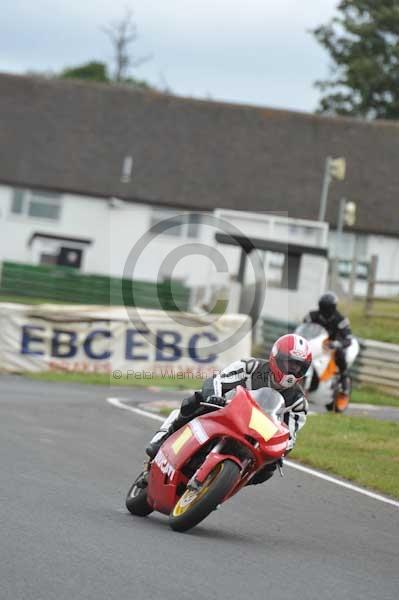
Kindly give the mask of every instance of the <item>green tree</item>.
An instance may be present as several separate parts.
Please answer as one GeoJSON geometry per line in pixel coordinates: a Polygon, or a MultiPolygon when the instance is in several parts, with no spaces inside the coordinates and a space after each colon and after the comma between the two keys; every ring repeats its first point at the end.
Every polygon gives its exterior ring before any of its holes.
{"type": "MultiPolygon", "coordinates": [[[[107,66],[102,62],[92,62],[86,63],[79,66],[66,68],[58,76],[59,78],[66,79],[77,79],[110,84],[115,82],[109,77],[107,66]]],[[[152,90],[156,89],[145,81],[132,77],[127,77],[123,79],[120,79],[118,83],[122,83],[126,85],[129,85],[137,89],[148,90],[152,90]]]]}
{"type": "Polygon", "coordinates": [[[151,57],[138,57],[133,54],[129,47],[137,41],[138,36],[137,31],[137,27],[133,19],[133,12],[127,8],[124,16],[118,21],[103,29],[109,38],[112,44],[114,52],[114,67],[112,77],[109,73],[108,67],[105,63],[94,61],[77,66],[64,69],[58,76],[61,78],[78,79],[106,83],[110,84],[115,83],[120,83],[131,86],[137,89],[146,90],[153,90],[157,91],[155,87],[142,80],[130,75],[130,70],[139,66],[151,57]]]}
{"type": "Polygon", "coordinates": [[[338,15],[327,24],[316,28],[313,33],[318,41],[329,53],[332,60],[331,76],[329,80],[316,82],[316,86],[321,90],[323,95],[317,112],[324,113],[371,118],[399,119],[399,0],[341,0],[338,6],[338,15]]]}
{"type": "Polygon", "coordinates": [[[65,79],[81,79],[89,81],[94,81],[98,82],[109,83],[110,81],[107,70],[107,67],[104,63],[92,61],[82,65],[74,67],[67,68],[62,71],[59,77],[65,79]]]}

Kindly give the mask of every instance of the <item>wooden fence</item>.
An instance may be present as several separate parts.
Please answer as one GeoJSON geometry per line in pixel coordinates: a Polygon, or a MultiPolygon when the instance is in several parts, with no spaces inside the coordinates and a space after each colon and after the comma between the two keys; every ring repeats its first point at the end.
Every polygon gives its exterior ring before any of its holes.
{"type": "Polygon", "coordinates": [[[367,293],[365,301],[365,313],[367,317],[374,317],[395,319],[399,320],[399,294],[394,295],[391,297],[378,298],[377,287],[380,285],[397,287],[399,291],[399,280],[382,280],[377,279],[378,256],[373,254],[369,267],[368,282],[367,293]],[[377,299],[381,301],[383,300],[383,303],[388,310],[384,311],[378,311],[374,309],[374,304],[377,299]],[[392,310],[392,305],[397,305],[397,310],[392,310]]]}

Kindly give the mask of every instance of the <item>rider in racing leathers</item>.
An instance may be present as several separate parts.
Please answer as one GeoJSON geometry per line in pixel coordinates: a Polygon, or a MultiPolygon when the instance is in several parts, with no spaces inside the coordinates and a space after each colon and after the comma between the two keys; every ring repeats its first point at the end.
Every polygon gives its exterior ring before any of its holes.
{"type": "MultiPolygon", "coordinates": [[[[285,400],[285,409],[284,420],[290,430],[289,451],[294,447],[298,431],[302,428],[306,421],[308,403],[299,383],[312,363],[312,356],[307,340],[296,334],[288,334],[278,339],[274,344],[268,361],[254,358],[234,362],[211,379],[206,380],[201,391],[194,394],[183,400],[179,414],[172,423],[167,419],[162,427],[155,435],[146,449],[147,453],[151,460],[155,457],[163,442],[174,432],[194,418],[215,409],[211,407],[206,407],[206,403],[222,407],[226,404],[223,395],[239,385],[255,390],[264,387],[269,387],[278,391],[285,400]]],[[[277,462],[267,465],[257,472],[250,482],[252,484],[262,483],[272,476],[277,467],[277,462]]]]}
{"type": "Polygon", "coordinates": [[[343,316],[337,309],[337,296],[332,292],[327,292],[320,297],[319,302],[319,310],[310,311],[304,318],[304,322],[310,323],[311,322],[319,324],[328,332],[330,348],[335,350],[335,361],[340,373],[342,392],[347,394],[349,386],[349,380],[347,372],[347,365],[346,352],[352,341],[352,334],[350,326],[349,319],[343,316]]]}

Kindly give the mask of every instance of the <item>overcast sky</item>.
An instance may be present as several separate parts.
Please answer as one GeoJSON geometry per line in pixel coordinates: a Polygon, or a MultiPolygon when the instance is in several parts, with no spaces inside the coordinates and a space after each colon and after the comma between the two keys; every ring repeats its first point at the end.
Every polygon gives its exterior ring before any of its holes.
{"type": "Polygon", "coordinates": [[[34,0],[12,0],[2,5],[0,28],[0,71],[23,73],[29,70],[42,71],[57,71],[67,66],[80,64],[92,60],[108,62],[112,59],[111,45],[100,27],[122,17],[126,6],[133,8],[140,38],[133,48],[139,56],[152,55],[152,59],[132,73],[159,86],[167,84],[177,94],[292,109],[311,111],[316,107],[319,94],[313,87],[313,82],[328,75],[329,59],[308,30],[331,19],[339,0],[142,0],[34,0]]]}

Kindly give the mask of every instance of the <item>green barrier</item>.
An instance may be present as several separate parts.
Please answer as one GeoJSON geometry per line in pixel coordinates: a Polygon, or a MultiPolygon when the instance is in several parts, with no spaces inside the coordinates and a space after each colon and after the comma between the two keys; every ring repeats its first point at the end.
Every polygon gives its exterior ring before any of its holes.
{"type": "Polygon", "coordinates": [[[296,323],[289,321],[285,321],[277,320],[269,318],[264,318],[262,322],[262,337],[264,346],[268,352],[276,340],[281,336],[294,331],[297,325],[296,323]]]}
{"type": "Polygon", "coordinates": [[[168,281],[160,283],[156,283],[141,281],[134,281],[98,275],[82,274],[69,267],[51,266],[43,265],[37,266],[6,261],[2,265],[0,285],[0,293],[4,295],[17,296],[28,300],[38,298],[48,301],[54,300],[67,303],[72,303],[102,305],[122,305],[169,310],[187,310],[190,292],[189,288],[178,282],[168,281]]]}

